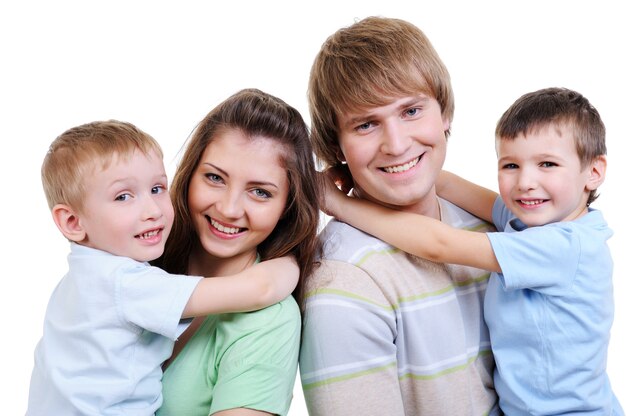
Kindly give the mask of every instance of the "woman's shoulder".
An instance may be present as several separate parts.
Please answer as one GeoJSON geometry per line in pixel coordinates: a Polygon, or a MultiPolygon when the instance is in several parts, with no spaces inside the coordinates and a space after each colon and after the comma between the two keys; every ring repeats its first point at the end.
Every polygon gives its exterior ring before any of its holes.
{"type": "Polygon", "coordinates": [[[275,304],[259,310],[250,312],[230,314],[223,314],[219,324],[235,329],[244,330],[256,330],[271,329],[279,327],[292,328],[299,327],[301,319],[299,307],[292,296],[288,296],[287,298],[275,304]]]}

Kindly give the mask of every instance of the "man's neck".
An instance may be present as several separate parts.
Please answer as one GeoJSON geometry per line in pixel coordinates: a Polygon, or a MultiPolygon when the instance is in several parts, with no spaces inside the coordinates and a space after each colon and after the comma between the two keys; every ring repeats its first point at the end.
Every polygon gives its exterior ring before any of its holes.
{"type": "Polygon", "coordinates": [[[353,195],[356,197],[366,199],[379,205],[399,211],[427,216],[441,221],[441,214],[439,200],[435,192],[434,187],[425,197],[410,205],[403,205],[403,206],[388,204],[373,198],[358,188],[353,189],[353,195]]]}

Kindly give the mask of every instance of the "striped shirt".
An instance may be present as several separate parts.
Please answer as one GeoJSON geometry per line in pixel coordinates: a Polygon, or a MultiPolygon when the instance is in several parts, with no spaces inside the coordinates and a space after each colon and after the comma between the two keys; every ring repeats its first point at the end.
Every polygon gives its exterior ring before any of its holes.
{"type": "MultiPolygon", "coordinates": [[[[332,220],[321,234],[324,245],[324,260],[307,284],[300,363],[301,378],[308,409],[311,415],[338,416],[347,415],[485,415],[498,412],[492,378],[494,363],[487,329],[483,320],[482,303],[489,274],[484,271],[462,266],[434,263],[407,254],[346,224],[332,220]]],[[[441,219],[454,227],[482,231],[492,230],[488,225],[446,201],[440,199],[441,219]]]]}

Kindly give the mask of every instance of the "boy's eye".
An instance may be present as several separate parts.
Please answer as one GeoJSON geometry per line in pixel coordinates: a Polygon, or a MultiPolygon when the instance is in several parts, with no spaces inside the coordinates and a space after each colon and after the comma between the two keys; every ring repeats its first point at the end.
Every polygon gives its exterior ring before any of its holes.
{"type": "Polygon", "coordinates": [[[157,185],[153,187],[152,186],[151,193],[154,194],[159,194],[165,191],[167,189],[162,185],[157,185]]]}
{"type": "Polygon", "coordinates": [[[557,164],[553,162],[545,161],[543,162],[541,162],[539,166],[542,167],[553,167],[557,166],[557,164]]]}
{"type": "Polygon", "coordinates": [[[501,168],[506,169],[515,169],[519,166],[513,163],[508,163],[510,164],[506,164],[501,168]]]}
{"type": "Polygon", "coordinates": [[[126,193],[125,194],[121,194],[115,197],[115,201],[128,201],[126,200],[130,199],[130,195],[126,193]]]}

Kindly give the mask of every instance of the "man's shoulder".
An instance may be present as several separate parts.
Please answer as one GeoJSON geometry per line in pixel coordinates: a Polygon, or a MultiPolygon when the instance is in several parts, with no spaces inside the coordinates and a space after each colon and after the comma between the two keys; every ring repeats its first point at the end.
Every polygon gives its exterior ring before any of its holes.
{"type": "Polygon", "coordinates": [[[355,264],[364,252],[387,250],[393,249],[390,245],[375,237],[353,227],[345,223],[332,219],[320,234],[323,250],[323,258],[326,260],[335,260],[355,264]]]}
{"type": "Polygon", "coordinates": [[[442,221],[454,227],[474,231],[483,232],[494,231],[495,229],[493,225],[475,216],[450,202],[444,199],[440,198],[439,199],[442,221]]]}

